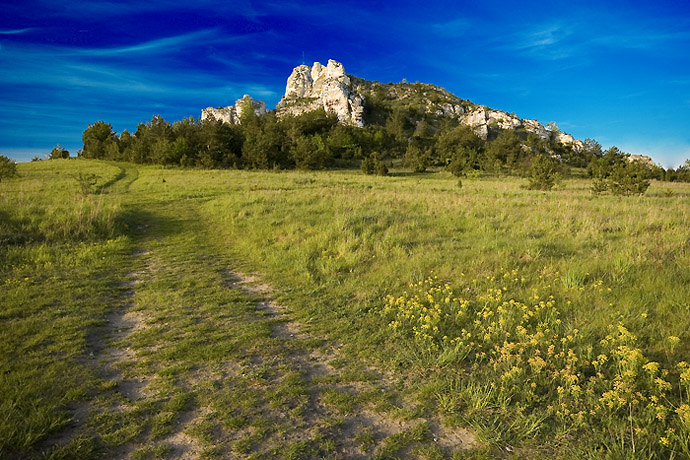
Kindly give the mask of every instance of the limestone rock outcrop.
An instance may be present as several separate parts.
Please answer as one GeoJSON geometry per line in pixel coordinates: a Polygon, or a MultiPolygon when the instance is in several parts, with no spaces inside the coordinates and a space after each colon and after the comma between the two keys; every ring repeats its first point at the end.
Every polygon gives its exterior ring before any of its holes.
{"type": "MultiPolygon", "coordinates": [[[[414,107],[435,117],[451,117],[474,130],[477,135],[486,140],[501,130],[522,130],[534,134],[543,140],[572,146],[576,151],[583,151],[584,144],[567,133],[549,130],[535,119],[521,119],[513,113],[497,110],[459,98],[441,87],[420,83],[381,83],[346,74],[342,64],[330,59],[326,66],[316,61],[312,66],[302,65],[295,67],[287,80],[285,93],[276,107],[276,115],[280,118],[287,116],[296,116],[319,109],[335,115],[341,124],[361,127],[365,126],[365,97],[375,106],[377,101],[386,101],[406,108],[414,107]]],[[[243,108],[249,103],[258,116],[266,113],[265,102],[255,100],[246,95],[232,106],[215,108],[209,107],[202,110],[202,120],[212,117],[230,123],[239,124],[243,108]]],[[[385,110],[375,114],[367,113],[367,119],[377,123],[383,123],[387,114],[385,110]]]]}
{"type": "Polygon", "coordinates": [[[295,68],[287,81],[285,94],[276,107],[278,117],[286,115],[299,115],[322,107],[327,113],[335,114],[341,123],[360,127],[364,127],[364,97],[354,90],[351,79],[346,73],[342,64],[330,59],[326,67],[316,61],[313,66],[301,65],[295,68]]]}
{"type": "Polygon", "coordinates": [[[652,158],[646,155],[631,155],[627,158],[629,162],[638,162],[650,168],[654,168],[656,166],[652,158]]]}
{"type": "Polygon", "coordinates": [[[523,127],[522,120],[515,116],[506,112],[493,110],[483,106],[477,106],[474,110],[460,117],[461,124],[467,125],[473,129],[477,135],[483,139],[487,139],[490,128],[497,128],[503,130],[514,130],[523,127]]]}
{"type": "Polygon", "coordinates": [[[525,129],[527,131],[535,134],[543,140],[550,141],[551,137],[551,133],[540,123],[536,120],[532,119],[523,119],[523,126],[525,129]]]}
{"type": "Polygon", "coordinates": [[[581,140],[574,139],[572,135],[562,132],[557,132],[555,135],[555,140],[560,143],[564,145],[570,145],[575,151],[580,152],[584,149],[584,144],[581,140]]]}
{"type": "Polygon", "coordinates": [[[266,113],[266,105],[264,101],[256,100],[245,94],[243,98],[236,101],[234,106],[220,107],[216,108],[210,107],[201,110],[201,120],[205,120],[213,117],[214,119],[223,121],[232,124],[241,124],[241,115],[244,107],[248,105],[253,109],[255,114],[258,116],[266,113]]]}
{"type": "Polygon", "coordinates": [[[483,139],[487,139],[488,135],[488,131],[487,116],[485,108],[486,107],[480,106],[473,111],[460,118],[461,123],[470,127],[475,133],[475,134],[483,139]]]}

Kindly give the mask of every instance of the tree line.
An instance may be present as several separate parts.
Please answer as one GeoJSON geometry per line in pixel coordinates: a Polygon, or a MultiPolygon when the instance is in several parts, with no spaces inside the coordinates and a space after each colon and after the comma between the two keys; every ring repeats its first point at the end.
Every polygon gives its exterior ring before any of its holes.
{"type": "MultiPolygon", "coordinates": [[[[288,169],[317,169],[361,166],[364,172],[372,174],[388,174],[386,163],[399,159],[414,172],[422,172],[432,167],[443,167],[459,177],[480,172],[529,176],[538,162],[542,170],[567,175],[568,166],[584,168],[600,189],[616,190],[607,186],[622,174],[651,179],[690,182],[690,160],[676,170],[626,160],[630,156],[614,147],[604,151],[599,143],[587,138],[582,149],[546,140],[523,130],[491,130],[488,139],[482,139],[470,127],[460,124],[456,118],[432,117],[412,108],[396,106],[386,112],[379,122],[360,128],[339,124],[337,118],[321,109],[295,116],[277,117],[274,111],[258,117],[249,106],[241,115],[241,124],[231,124],[211,118],[202,120],[191,117],[170,123],[159,116],[153,116],[150,121],[140,123],[134,132],[124,131],[118,136],[110,123],[99,121],[89,125],[83,133],[83,149],[77,154],[81,157],[198,168],[288,169]]],[[[58,146],[51,153],[51,158],[65,158],[70,154],[58,146]]]]}

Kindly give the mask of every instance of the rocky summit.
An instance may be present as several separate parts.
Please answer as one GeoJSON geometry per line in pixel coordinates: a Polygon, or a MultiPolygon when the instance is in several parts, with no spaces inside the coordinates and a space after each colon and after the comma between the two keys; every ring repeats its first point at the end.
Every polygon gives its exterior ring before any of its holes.
{"type": "Polygon", "coordinates": [[[364,96],[358,93],[353,86],[351,78],[346,74],[342,64],[330,59],[326,67],[316,61],[312,67],[302,65],[295,68],[287,81],[285,94],[276,107],[278,116],[296,115],[322,108],[328,113],[336,115],[340,123],[361,127],[364,127],[364,96]]]}
{"type": "MultiPolygon", "coordinates": [[[[583,150],[583,143],[566,133],[548,128],[534,119],[522,119],[513,113],[497,110],[462,99],[442,88],[432,85],[420,83],[382,83],[366,80],[347,74],[342,64],[330,59],[326,66],[316,61],[312,66],[302,65],[295,67],[288,78],[284,95],[276,106],[276,115],[280,118],[299,115],[319,109],[336,116],[340,123],[358,127],[373,123],[385,123],[385,116],[376,114],[379,107],[391,107],[396,105],[415,108],[434,118],[455,117],[459,122],[472,128],[479,137],[487,139],[503,130],[522,130],[535,135],[546,141],[552,141],[571,146],[576,151],[583,150]]],[[[243,99],[238,100],[234,107],[205,108],[202,112],[202,120],[210,117],[230,123],[240,123],[241,106],[250,103],[258,116],[266,112],[265,103],[245,95],[243,99]]]]}
{"type": "Polygon", "coordinates": [[[246,94],[242,98],[236,101],[234,106],[220,107],[209,107],[202,110],[201,115],[201,120],[206,120],[211,118],[233,124],[241,124],[241,115],[244,108],[247,105],[253,109],[255,114],[258,116],[266,113],[266,105],[264,101],[255,100],[246,94]]]}

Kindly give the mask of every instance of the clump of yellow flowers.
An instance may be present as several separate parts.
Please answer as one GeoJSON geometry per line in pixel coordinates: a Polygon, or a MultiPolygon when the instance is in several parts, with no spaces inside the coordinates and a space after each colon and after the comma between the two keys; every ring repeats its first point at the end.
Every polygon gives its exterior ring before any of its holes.
{"type": "MultiPolygon", "coordinates": [[[[529,281],[512,269],[501,276],[487,277],[486,283],[464,281],[460,286],[452,287],[433,276],[409,285],[409,289],[398,296],[387,295],[380,312],[396,334],[409,337],[425,352],[467,369],[510,396],[511,403],[533,411],[544,411],[549,419],[571,432],[586,431],[588,427],[609,428],[621,436],[616,442],[633,451],[643,449],[664,457],[674,452],[690,457],[690,365],[683,361],[663,366],[646,355],[640,347],[636,335],[621,322],[612,323],[606,335],[598,338],[583,335],[578,329],[570,327],[562,318],[563,312],[554,296],[548,293],[549,285],[533,283],[543,287],[530,290],[524,288],[529,281]],[[509,288],[519,286],[520,298],[514,298],[509,288]]],[[[668,340],[674,350],[681,339],[671,336],[668,340]]],[[[600,289],[600,282],[593,287],[600,289]]]]}

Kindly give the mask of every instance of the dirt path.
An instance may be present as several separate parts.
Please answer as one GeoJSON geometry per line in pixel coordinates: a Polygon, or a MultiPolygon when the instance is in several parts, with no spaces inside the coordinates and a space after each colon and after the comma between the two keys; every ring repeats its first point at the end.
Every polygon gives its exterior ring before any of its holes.
{"type": "MultiPolygon", "coordinates": [[[[367,439],[373,444],[402,434],[421,424],[429,426],[431,439],[446,453],[475,447],[477,443],[473,434],[465,429],[445,429],[439,421],[416,417],[405,420],[397,420],[369,407],[362,407],[358,410],[346,411],[342,421],[337,447],[338,458],[369,458],[374,446],[367,445],[367,439]]],[[[324,395],[339,394],[348,397],[356,397],[370,392],[392,394],[391,384],[394,380],[392,376],[368,369],[373,377],[366,381],[349,381],[330,363],[337,362],[341,357],[338,349],[325,343],[307,352],[297,347],[299,351],[290,355],[290,366],[294,369],[299,369],[308,384],[309,407],[305,414],[306,425],[317,426],[326,418],[334,415],[333,410],[324,399],[324,395]]],[[[289,308],[274,301],[272,288],[261,281],[260,275],[256,274],[249,275],[228,270],[226,275],[228,279],[227,284],[231,289],[238,289],[258,297],[254,307],[273,321],[272,336],[279,340],[292,341],[307,341],[314,339],[302,330],[302,325],[293,320],[289,308]]]]}
{"type": "Polygon", "coordinates": [[[311,335],[306,327],[295,320],[291,307],[275,302],[273,290],[256,274],[248,275],[227,268],[233,264],[215,244],[191,206],[175,203],[142,213],[133,235],[137,248],[131,255],[128,272],[118,287],[119,300],[96,335],[90,338],[94,364],[102,380],[103,395],[84,406],[76,420],[87,420],[107,459],[267,458],[334,458],[338,459],[405,458],[423,448],[440,458],[449,458],[451,451],[475,446],[474,435],[463,429],[444,429],[439,420],[421,416],[414,404],[397,391],[395,377],[344,358],[338,345],[311,335]]]}

